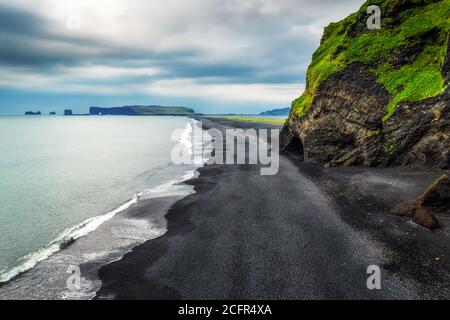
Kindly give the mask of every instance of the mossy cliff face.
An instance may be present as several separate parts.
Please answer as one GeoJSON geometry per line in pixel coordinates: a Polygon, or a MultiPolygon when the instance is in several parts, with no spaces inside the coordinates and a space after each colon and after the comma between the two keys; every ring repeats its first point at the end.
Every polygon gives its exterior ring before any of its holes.
{"type": "Polygon", "coordinates": [[[320,46],[314,55],[307,73],[307,87],[302,96],[294,101],[289,119],[282,133],[282,147],[289,149],[299,149],[293,143],[300,144],[306,161],[328,162],[332,165],[361,165],[378,166],[418,164],[444,168],[448,168],[450,164],[449,94],[450,64],[449,36],[450,30],[450,0],[433,1],[429,0],[376,0],[366,2],[360,10],[340,22],[332,24],[326,28],[320,46]],[[377,5],[381,8],[382,22],[380,30],[369,30],[366,25],[369,15],[366,8],[370,5],[377,5]]]}

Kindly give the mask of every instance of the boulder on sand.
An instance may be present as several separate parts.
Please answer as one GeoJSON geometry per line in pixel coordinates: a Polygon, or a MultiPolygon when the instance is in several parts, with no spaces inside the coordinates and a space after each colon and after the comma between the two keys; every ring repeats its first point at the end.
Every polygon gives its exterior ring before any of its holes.
{"type": "Polygon", "coordinates": [[[448,174],[445,174],[442,176],[432,184],[422,196],[418,198],[420,205],[429,208],[435,212],[444,212],[450,210],[450,180],[448,174]]]}
{"type": "Polygon", "coordinates": [[[416,223],[422,226],[431,230],[432,230],[436,229],[441,227],[438,221],[434,215],[426,208],[422,207],[417,207],[419,208],[416,208],[413,220],[416,223]]]}
{"type": "Polygon", "coordinates": [[[404,217],[412,217],[414,222],[431,230],[441,227],[433,213],[450,212],[450,180],[448,174],[445,174],[438,179],[420,196],[412,202],[402,202],[393,208],[390,213],[404,217]]]}
{"type": "Polygon", "coordinates": [[[402,217],[414,217],[416,206],[415,208],[414,203],[403,201],[402,202],[395,206],[391,211],[392,214],[402,217]]]}

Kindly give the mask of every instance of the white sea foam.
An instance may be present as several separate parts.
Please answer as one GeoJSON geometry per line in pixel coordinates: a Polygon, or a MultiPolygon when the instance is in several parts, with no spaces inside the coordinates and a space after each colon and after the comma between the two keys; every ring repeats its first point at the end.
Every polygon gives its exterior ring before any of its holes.
{"type": "Polygon", "coordinates": [[[188,150],[189,154],[192,155],[192,150],[193,146],[192,141],[193,123],[192,122],[188,122],[186,125],[185,129],[181,135],[179,142],[185,145],[186,146],[186,150],[188,150]]]}
{"type": "Polygon", "coordinates": [[[10,280],[21,273],[26,271],[34,267],[38,263],[49,257],[60,250],[65,244],[71,241],[74,241],[96,230],[99,226],[113,217],[120,212],[127,209],[138,201],[138,194],[134,198],[128,201],[117,208],[105,214],[88,219],[79,224],[65,230],[55,239],[45,247],[35,252],[25,256],[20,260],[25,261],[20,265],[7,271],[0,273],[0,283],[9,281],[10,280]]]}
{"type": "MultiPolygon", "coordinates": [[[[96,230],[104,223],[111,219],[119,213],[129,208],[138,202],[140,198],[148,199],[169,196],[183,196],[191,193],[194,191],[187,191],[186,187],[181,185],[181,182],[188,180],[195,177],[196,167],[184,172],[180,177],[161,184],[149,189],[144,190],[137,194],[131,199],[108,213],[91,218],[65,230],[46,246],[38,251],[31,253],[21,258],[22,263],[12,269],[0,271],[0,283],[7,282],[24,272],[33,268],[40,262],[48,258],[56,253],[72,242],[96,230]]],[[[179,142],[185,144],[191,155],[197,155],[199,151],[193,148],[200,145],[204,148],[205,137],[207,142],[212,140],[208,135],[200,137],[193,137],[194,126],[199,124],[195,120],[191,120],[186,124],[186,128],[179,138],[179,142]],[[194,139],[203,139],[200,141],[194,141],[194,139]]],[[[91,287],[96,287],[91,283],[85,282],[86,287],[80,295],[92,295],[91,287]]],[[[197,164],[202,165],[208,160],[203,158],[203,154],[200,151],[201,159],[197,164]]],[[[77,298],[69,294],[61,298],[72,299],[77,298]]],[[[154,232],[149,232],[148,237],[151,238],[154,232]]],[[[206,148],[212,147],[207,145],[206,148]]]]}

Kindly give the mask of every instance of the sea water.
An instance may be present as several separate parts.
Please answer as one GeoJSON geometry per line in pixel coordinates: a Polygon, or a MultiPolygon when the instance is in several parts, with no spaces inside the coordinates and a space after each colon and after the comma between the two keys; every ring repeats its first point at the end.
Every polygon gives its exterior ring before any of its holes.
{"type": "MultiPolygon", "coordinates": [[[[182,197],[193,191],[179,183],[193,176],[195,168],[191,165],[175,166],[171,160],[171,151],[176,143],[191,143],[192,126],[196,125],[194,120],[182,117],[26,117],[0,116],[0,298],[63,298],[60,288],[44,288],[40,291],[36,286],[45,282],[56,284],[50,273],[64,273],[68,265],[89,261],[104,255],[103,262],[110,262],[124,256],[121,250],[158,236],[165,232],[164,226],[152,224],[151,219],[141,220],[120,218],[121,212],[142,200],[149,201],[154,198],[178,195],[182,197]],[[99,236],[91,235],[101,229],[108,229],[108,240],[99,241],[99,236]],[[67,245],[86,237],[75,250],[67,245]],[[183,130],[181,135],[173,137],[173,132],[183,130]]],[[[89,287],[81,298],[92,297],[93,289],[89,287]]]]}

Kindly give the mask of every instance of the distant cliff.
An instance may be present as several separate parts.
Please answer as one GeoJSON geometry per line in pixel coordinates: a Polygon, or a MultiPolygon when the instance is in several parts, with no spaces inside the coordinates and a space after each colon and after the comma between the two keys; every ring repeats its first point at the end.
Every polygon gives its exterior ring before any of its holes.
{"type": "Polygon", "coordinates": [[[266,111],[259,114],[261,115],[268,116],[285,116],[289,115],[291,109],[289,106],[289,108],[275,109],[270,111],[266,111]]]}
{"type": "Polygon", "coordinates": [[[138,116],[147,116],[170,115],[180,116],[187,115],[191,115],[196,112],[192,109],[184,107],[177,107],[155,106],[126,106],[122,107],[114,107],[110,108],[92,107],[90,109],[90,115],[115,115],[138,116]]]}
{"type": "Polygon", "coordinates": [[[307,72],[307,87],[302,96],[294,101],[290,115],[281,135],[281,146],[286,150],[294,150],[303,154],[305,161],[327,163],[332,166],[349,165],[382,166],[407,165],[422,165],[448,169],[450,165],[450,95],[448,85],[450,77],[450,52],[449,48],[450,16],[450,0],[388,0],[367,1],[359,11],[339,22],[330,24],[325,30],[320,46],[314,54],[307,72]],[[368,18],[367,7],[374,4],[381,8],[382,20],[381,30],[368,30],[366,23],[368,18]]]}

